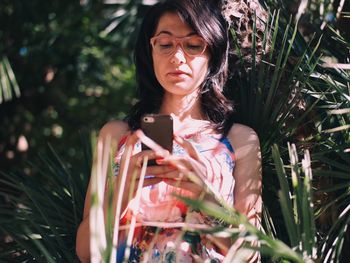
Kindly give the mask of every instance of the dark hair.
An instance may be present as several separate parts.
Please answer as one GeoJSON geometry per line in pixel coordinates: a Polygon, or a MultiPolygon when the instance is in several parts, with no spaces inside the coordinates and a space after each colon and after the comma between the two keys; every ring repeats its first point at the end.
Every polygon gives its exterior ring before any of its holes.
{"type": "Polygon", "coordinates": [[[202,110],[207,120],[212,122],[217,131],[222,132],[226,130],[226,121],[232,110],[231,104],[223,94],[223,87],[227,79],[228,69],[228,35],[227,24],[221,14],[221,8],[218,0],[170,0],[156,4],[150,8],[141,25],[140,32],[136,43],[135,52],[136,76],[138,84],[138,91],[139,101],[131,110],[127,120],[130,128],[134,130],[140,127],[140,120],[142,115],[146,113],[157,113],[161,104],[164,92],[162,87],[156,78],[153,67],[152,52],[150,44],[150,39],[154,34],[161,16],[166,13],[176,13],[208,43],[210,57],[207,75],[201,87],[200,99],[202,110]]]}

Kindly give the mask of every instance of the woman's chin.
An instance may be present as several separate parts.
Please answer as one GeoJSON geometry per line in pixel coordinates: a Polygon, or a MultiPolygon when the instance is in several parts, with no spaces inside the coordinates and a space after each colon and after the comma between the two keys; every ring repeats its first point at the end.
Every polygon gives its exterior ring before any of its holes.
{"type": "Polygon", "coordinates": [[[179,96],[186,96],[192,94],[196,91],[196,88],[189,88],[189,85],[185,83],[178,83],[168,88],[165,88],[165,93],[166,93],[179,96]]]}

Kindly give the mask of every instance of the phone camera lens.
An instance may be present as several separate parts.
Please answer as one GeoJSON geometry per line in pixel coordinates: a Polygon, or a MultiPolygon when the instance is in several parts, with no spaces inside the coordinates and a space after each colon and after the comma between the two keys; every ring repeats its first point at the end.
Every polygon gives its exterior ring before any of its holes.
{"type": "Polygon", "coordinates": [[[149,116],[145,117],[143,117],[143,121],[146,123],[153,123],[154,122],[154,118],[149,116]]]}

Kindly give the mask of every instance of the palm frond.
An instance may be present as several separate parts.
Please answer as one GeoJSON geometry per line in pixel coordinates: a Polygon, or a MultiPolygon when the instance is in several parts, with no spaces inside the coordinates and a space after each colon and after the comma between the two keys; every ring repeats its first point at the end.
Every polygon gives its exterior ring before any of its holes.
{"type": "MultiPolygon", "coordinates": [[[[6,173],[2,172],[0,174],[1,185],[5,188],[0,191],[1,195],[6,201],[6,205],[0,207],[0,217],[2,218],[0,226],[0,232],[9,240],[0,251],[2,258],[11,261],[23,258],[32,258],[40,262],[78,262],[75,252],[75,240],[76,232],[82,218],[82,214],[86,188],[89,176],[79,171],[72,171],[64,161],[60,158],[51,146],[51,156],[40,156],[41,165],[31,165],[46,182],[38,181],[38,176],[30,177],[21,172],[6,173]]],[[[86,162],[91,162],[87,154],[86,162]]]]}
{"type": "Polygon", "coordinates": [[[280,202],[288,233],[291,242],[291,246],[303,256],[305,261],[308,261],[316,259],[316,231],[313,207],[312,198],[312,188],[311,184],[312,180],[311,161],[308,151],[305,152],[304,158],[300,164],[298,160],[298,154],[295,145],[289,145],[290,163],[290,175],[288,176],[283,162],[277,146],[274,144],[272,151],[273,158],[276,166],[276,171],[280,183],[281,189],[279,192],[280,202]],[[291,186],[289,186],[289,178],[291,182],[291,186]]]}
{"type": "Polygon", "coordinates": [[[13,71],[8,59],[6,56],[2,56],[1,58],[0,56],[0,104],[7,101],[11,100],[14,97],[19,97],[20,95],[20,90],[13,71]]]}
{"type": "MultiPolygon", "coordinates": [[[[318,219],[333,209],[336,211],[337,216],[335,220],[333,220],[332,225],[328,231],[327,235],[322,239],[322,247],[320,248],[323,258],[323,262],[340,262],[341,253],[344,248],[344,243],[348,227],[350,223],[349,203],[350,203],[350,156],[342,150],[337,151],[333,150],[314,154],[313,156],[314,160],[322,164],[319,169],[314,169],[314,175],[322,178],[326,178],[332,182],[332,183],[317,190],[325,195],[330,195],[332,198],[318,207],[317,215],[318,219]]],[[[343,146],[344,149],[347,146],[343,146]]]]}

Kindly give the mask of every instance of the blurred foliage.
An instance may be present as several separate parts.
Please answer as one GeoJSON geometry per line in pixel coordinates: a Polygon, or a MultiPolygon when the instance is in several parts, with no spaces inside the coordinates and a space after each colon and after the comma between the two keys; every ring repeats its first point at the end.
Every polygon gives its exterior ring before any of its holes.
{"type": "MultiPolygon", "coordinates": [[[[0,54],[4,54],[8,57],[23,95],[19,98],[1,105],[0,110],[0,118],[2,126],[0,133],[0,166],[2,171],[8,171],[12,168],[24,168],[27,158],[47,151],[47,143],[51,143],[59,153],[64,153],[78,163],[81,158],[81,153],[78,142],[79,131],[98,129],[111,118],[124,118],[126,109],[130,108],[135,90],[134,71],[131,58],[132,54],[132,45],[122,45],[111,35],[102,34],[107,24],[105,3],[98,1],[85,2],[71,1],[6,1],[0,3],[0,54]]],[[[122,33],[120,39],[129,39],[122,33]]],[[[26,168],[27,173],[32,173],[31,168],[26,168]]],[[[128,30],[134,30],[129,25],[128,30]]]]}

